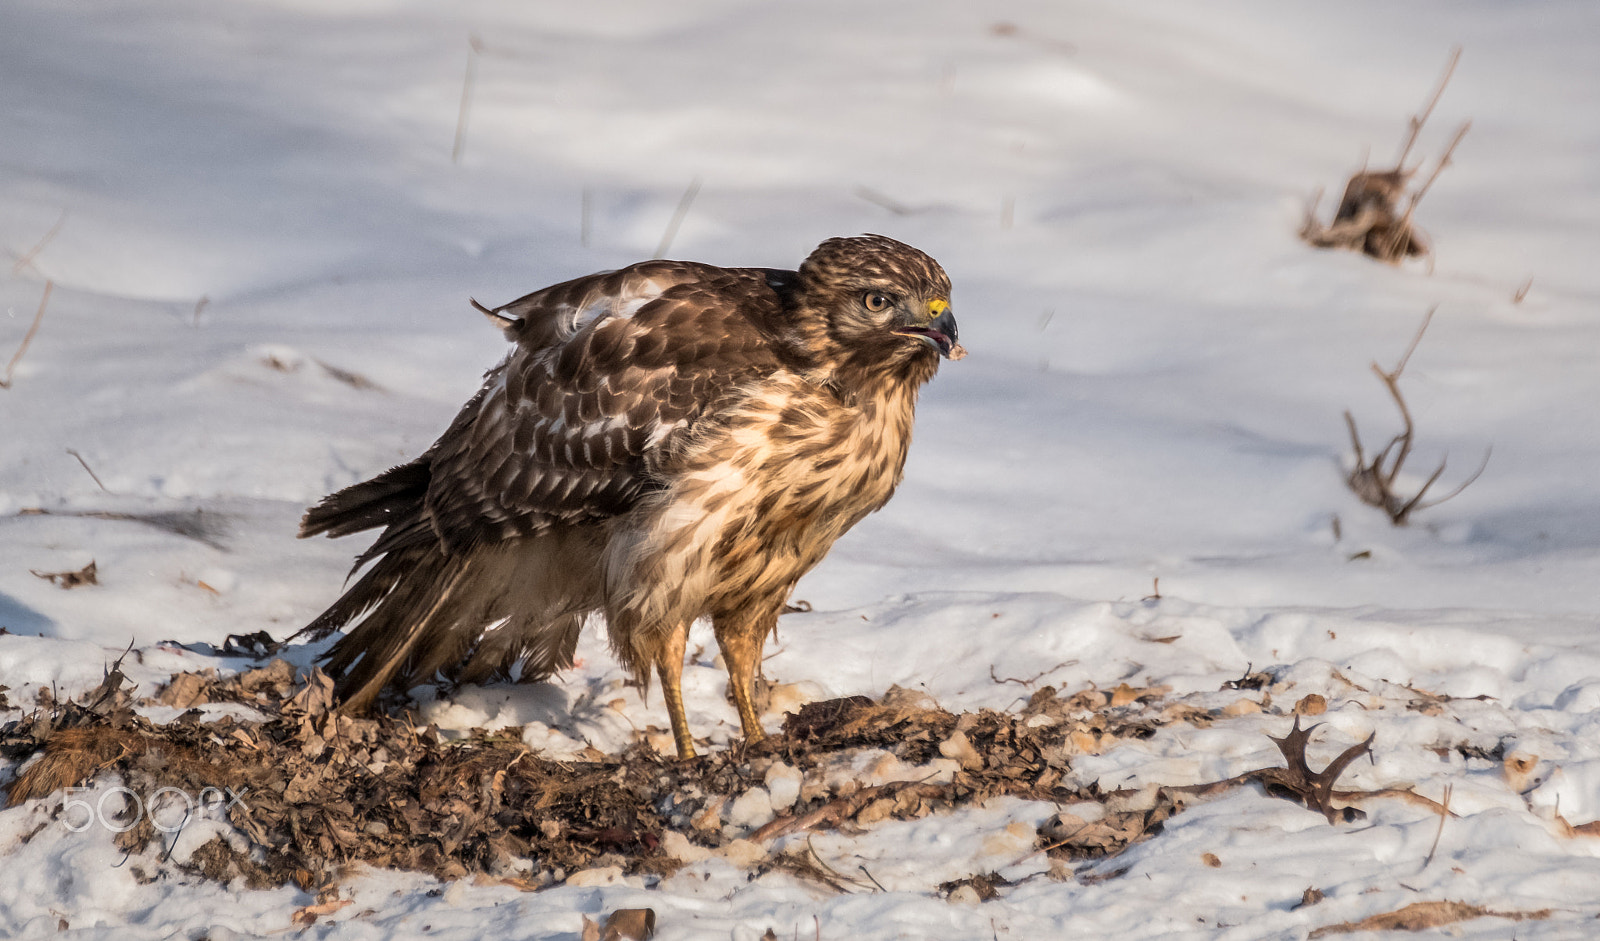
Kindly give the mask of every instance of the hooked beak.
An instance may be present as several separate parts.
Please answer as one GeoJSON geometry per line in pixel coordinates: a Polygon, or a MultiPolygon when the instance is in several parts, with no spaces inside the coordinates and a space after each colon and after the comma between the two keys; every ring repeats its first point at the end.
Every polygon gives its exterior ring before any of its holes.
{"type": "Polygon", "coordinates": [[[953,360],[958,360],[967,356],[967,351],[958,343],[958,329],[952,312],[947,306],[936,318],[922,325],[912,325],[896,328],[893,332],[902,335],[916,337],[928,343],[936,349],[942,357],[953,360]]]}

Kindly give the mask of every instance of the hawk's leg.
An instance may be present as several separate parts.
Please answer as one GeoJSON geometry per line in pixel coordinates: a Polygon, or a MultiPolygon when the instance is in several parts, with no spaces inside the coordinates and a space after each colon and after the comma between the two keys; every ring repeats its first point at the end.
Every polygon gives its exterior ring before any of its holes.
{"type": "Polygon", "coordinates": [[[766,638],[776,622],[776,611],[769,616],[731,619],[714,618],[713,626],[729,675],[731,689],[746,741],[750,743],[760,741],[765,737],[754,702],[754,679],[766,638]]]}
{"type": "Polygon", "coordinates": [[[687,625],[680,625],[663,639],[656,657],[656,670],[661,682],[665,701],[668,711],[677,752],[680,759],[693,759],[696,755],[686,715],[681,686],[687,638],[687,625]]]}

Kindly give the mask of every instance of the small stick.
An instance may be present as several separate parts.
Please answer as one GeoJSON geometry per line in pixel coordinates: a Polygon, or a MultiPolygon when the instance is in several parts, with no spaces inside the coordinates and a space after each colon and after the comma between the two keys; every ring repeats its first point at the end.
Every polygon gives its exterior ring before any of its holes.
{"type": "Polygon", "coordinates": [[[73,449],[69,448],[65,452],[75,458],[103,492],[112,493],[109,490],[98,477],[79,452],[73,449]]]}
{"type": "Polygon", "coordinates": [[[1446,820],[1450,814],[1449,807],[1453,790],[1453,784],[1447,784],[1444,789],[1440,817],[1439,826],[1432,844],[1421,869],[1426,869],[1433,859],[1439,843],[1446,820]]]}
{"type": "Polygon", "coordinates": [[[878,888],[880,892],[885,892],[889,891],[883,887],[863,864],[859,864],[858,869],[865,874],[872,884],[878,888]]]}
{"type": "Polygon", "coordinates": [[[1531,275],[1519,288],[1515,293],[1513,297],[1513,304],[1519,304],[1523,302],[1532,286],[1534,278],[1531,275]]]}
{"type": "Polygon", "coordinates": [[[11,389],[13,370],[27,349],[39,327],[53,288],[53,281],[47,280],[38,310],[18,349],[7,365],[4,379],[0,381],[0,389],[11,389]]]}
{"type": "Polygon", "coordinates": [[[1078,661],[1069,659],[1047,668],[1028,679],[997,676],[992,664],[990,668],[990,675],[993,682],[998,685],[1008,683],[1013,683],[1031,688],[1034,683],[1050,673],[1076,663],[1078,661]]]}
{"type": "MultiPolygon", "coordinates": [[[[1388,375],[1391,380],[1397,380],[1408,362],[1410,357],[1418,346],[1436,311],[1438,304],[1429,309],[1411,342],[1393,370],[1388,375]]],[[[1373,369],[1377,369],[1376,364],[1373,369]]]]}
{"type": "Polygon", "coordinates": [[[483,47],[480,38],[475,34],[469,34],[469,56],[464,79],[454,143],[452,151],[452,162],[459,164],[464,147],[464,139],[466,133],[477,68],[477,58],[483,47]]]}
{"type": "Polygon", "coordinates": [[[660,259],[665,257],[669,249],[701,188],[701,179],[697,176],[691,180],[671,218],[656,252],[653,258],[660,259]]]}
{"type": "Polygon", "coordinates": [[[1458,130],[1445,150],[1433,172],[1421,186],[1410,196],[1405,212],[1385,245],[1385,257],[1396,257],[1402,239],[1407,238],[1412,231],[1410,227],[1416,208],[1425,194],[1446,166],[1450,165],[1453,152],[1472,125],[1468,120],[1458,130]]]}
{"type": "Polygon", "coordinates": [[[584,187],[581,194],[580,213],[580,246],[586,248],[590,246],[592,222],[592,190],[588,187],[584,187]]]}
{"type": "Polygon", "coordinates": [[[202,295],[196,302],[193,312],[193,325],[197,328],[200,324],[200,320],[202,312],[209,303],[209,295],[202,295]]]}
{"type": "Polygon", "coordinates": [[[18,257],[13,267],[13,274],[20,274],[24,268],[32,266],[33,260],[53,239],[62,227],[68,215],[68,211],[63,209],[57,221],[47,232],[29,251],[18,257]]]}
{"type": "Polygon", "coordinates": [[[898,216],[904,216],[914,214],[917,210],[873,189],[863,186],[857,186],[853,193],[859,198],[878,206],[898,216]]]}
{"type": "Polygon", "coordinates": [[[1420,113],[1411,117],[1409,123],[1409,132],[1395,163],[1396,169],[1401,169],[1423,126],[1436,106],[1452,76],[1461,54],[1461,49],[1458,45],[1453,51],[1445,69],[1432,95],[1420,113]]]}

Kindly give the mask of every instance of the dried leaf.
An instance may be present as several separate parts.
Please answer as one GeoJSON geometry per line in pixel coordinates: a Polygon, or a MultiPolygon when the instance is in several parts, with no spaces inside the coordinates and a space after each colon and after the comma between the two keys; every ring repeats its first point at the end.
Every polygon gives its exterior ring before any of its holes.
{"type": "Polygon", "coordinates": [[[601,931],[600,941],[647,941],[655,935],[656,915],[652,908],[640,908],[638,909],[618,909],[608,916],[601,931]]]}
{"type": "Polygon", "coordinates": [[[1294,707],[1293,711],[1295,715],[1301,715],[1314,716],[1324,714],[1327,710],[1327,699],[1319,694],[1313,693],[1301,698],[1294,707]]]}
{"type": "Polygon", "coordinates": [[[319,917],[336,912],[352,904],[352,900],[335,898],[298,909],[291,915],[291,923],[298,926],[309,926],[315,923],[319,917]]]}
{"type": "Polygon", "coordinates": [[[175,675],[156,698],[158,703],[179,709],[187,709],[193,706],[209,702],[208,689],[215,680],[215,671],[209,669],[203,672],[191,672],[175,675]]]}
{"type": "Polygon", "coordinates": [[[1325,899],[1325,894],[1317,888],[1308,886],[1304,891],[1301,899],[1296,905],[1292,906],[1290,910],[1296,910],[1318,904],[1325,899]]]}
{"type": "Polygon", "coordinates": [[[1499,912],[1462,902],[1448,901],[1417,902],[1395,911],[1375,915],[1357,922],[1346,922],[1317,928],[1308,935],[1309,939],[1361,931],[1399,930],[1418,931],[1466,920],[1489,916],[1504,918],[1516,921],[1547,919],[1551,913],[1550,909],[1525,912],[1499,912]]]}
{"type": "Polygon", "coordinates": [[[42,579],[48,580],[62,589],[67,590],[88,585],[98,585],[96,561],[91,560],[84,568],[74,571],[50,572],[42,572],[30,569],[30,573],[42,579]]]}

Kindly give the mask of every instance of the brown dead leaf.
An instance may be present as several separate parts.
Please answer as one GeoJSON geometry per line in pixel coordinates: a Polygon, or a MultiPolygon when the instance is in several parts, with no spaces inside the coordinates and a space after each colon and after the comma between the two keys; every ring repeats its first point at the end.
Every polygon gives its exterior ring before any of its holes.
{"type": "Polygon", "coordinates": [[[61,588],[66,590],[89,585],[98,585],[96,561],[91,560],[84,568],[74,571],[50,572],[42,572],[30,569],[30,574],[49,581],[61,588]]]}
{"type": "Polygon", "coordinates": [[[1201,860],[1207,866],[1213,868],[1221,868],[1222,862],[1219,857],[1212,853],[1202,853],[1201,860]]]}
{"type": "Polygon", "coordinates": [[[1225,706],[1219,711],[1222,716],[1230,718],[1236,718],[1241,716],[1258,714],[1262,712],[1262,703],[1247,697],[1242,697],[1225,706]]]}
{"type": "Polygon", "coordinates": [[[1361,931],[1401,930],[1418,931],[1466,920],[1489,916],[1509,919],[1514,921],[1547,919],[1551,913],[1550,909],[1525,912],[1499,912],[1466,903],[1445,900],[1414,903],[1395,911],[1375,915],[1357,922],[1346,922],[1317,928],[1308,935],[1309,939],[1361,931]]]}
{"type": "Polygon", "coordinates": [[[1251,665],[1247,665],[1244,674],[1238,679],[1227,681],[1221,686],[1221,690],[1252,691],[1264,689],[1271,684],[1272,678],[1270,674],[1263,672],[1252,672],[1251,665]]]}
{"type": "Polygon", "coordinates": [[[964,732],[958,729],[939,745],[939,753],[943,756],[957,761],[963,769],[970,771],[981,769],[984,763],[982,758],[977,752],[964,732]]]}
{"type": "Polygon", "coordinates": [[[1320,772],[1312,772],[1307,762],[1305,751],[1311,733],[1317,726],[1301,729],[1297,715],[1289,734],[1283,739],[1272,739],[1284,756],[1287,767],[1280,769],[1265,769],[1255,774],[1271,794],[1277,788],[1308,807],[1320,811],[1331,824],[1344,812],[1332,807],[1331,800],[1334,784],[1346,767],[1358,757],[1368,752],[1375,735],[1371,735],[1364,741],[1346,749],[1320,772]]]}
{"type": "Polygon", "coordinates": [[[1300,699],[1293,708],[1294,715],[1314,716],[1324,714],[1327,710],[1327,700],[1321,694],[1311,693],[1300,699]]]}
{"type": "Polygon", "coordinates": [[[291,923],[298,926],[309,926],[315,923],[319,917],[336,912],[352,904],[352,900],[335,898],[298,909],[291,916],[291,923]]]}
{"type": "Polygon", "coordinates": [[[1039,826],[1039,839],[1043,850],[1052,856],[1073,859],[1097,859],[1117,855],[1131,845],[1160,833],[1166,819],[1181,809],[1175,805],[1166,790],[1158,791],[1156,803],[1148,809],[1120,811],[1107,810],[1101,818],[1091,822],[1068,812],[1057,813],[1039,826]]]}
{"type": "Polygon", "coordinates": [[[309,717],[316,717],[324,715],[332,708],[334,700],[334,682],[318,667],[313,667],[305,686],[291,697],[285,707],[285,711],[296,712],[309,717]]]}
{"type": "Polygon", "coordinates": [[[1530,753],[1515,751],[1505,756],[1502,765],[1504,777],[1511,790],[1517,793],[1522,793],[1538,783],[1535,773],[1540,763],[1539,757],[1530,753]]]}
{"type": "Polygon", "coordinates": [[[949,899],[954,892],[963,887],[968,887],[975,893],[979,901],[992,901],[1000,896],[999,890],[1016,884],[993,872],[988,872],[942,883],[937,888],[940,896],[949,899]]]}
{"type": "Polygon", "coordinates": [[[190,672],[175,675],[156,697],[157,702],[174,708],[185,709],[209,702],[208,689],[217,678],[214,668],[199,672],[190,672]]]}
{"type": "Polygon", "coordinates": [[[600,941],[647,941],[654,936],[656,928],[656,915],[652,908],[618,909],[607,917],[600,933],[600,941]]]}
{"type": "Polygon", "coordinates": [[[1291,907],[1291,911],[1311,906],[1322,902],[1325,898],[1325,894],[1317,888],[1308,886],[1304,891],[1301,899],[1298,903],[1291,907]]]}

